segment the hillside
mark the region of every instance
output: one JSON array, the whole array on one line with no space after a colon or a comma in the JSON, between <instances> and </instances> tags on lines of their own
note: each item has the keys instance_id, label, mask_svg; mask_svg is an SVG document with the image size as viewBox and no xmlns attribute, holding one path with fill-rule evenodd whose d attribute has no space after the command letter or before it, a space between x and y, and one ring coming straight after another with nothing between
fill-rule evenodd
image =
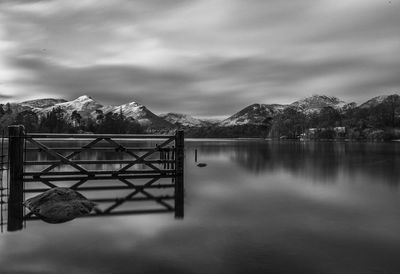
<instances>
[{"instance_id":1,"label":"hillside","mask_svg":"<svg viewBox=\"0 0 400 274\"><path fill-rule=\"evenodd\" d=\"M219 123L218 125L223 127L241 125L249 124L250 125L259 125L264 123L266 118L272 118L276 115L283 111L286 106L277 104L252 104Z\"/></svg>"}]
</instances>

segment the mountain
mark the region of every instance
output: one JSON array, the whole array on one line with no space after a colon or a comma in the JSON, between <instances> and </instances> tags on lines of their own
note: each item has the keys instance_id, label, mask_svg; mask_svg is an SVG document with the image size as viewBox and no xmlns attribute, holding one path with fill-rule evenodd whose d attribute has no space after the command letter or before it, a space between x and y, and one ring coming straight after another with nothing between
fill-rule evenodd
<instances>
[{"instance_id":1,"label":"mountain","mask_svg":"<svg viewBox=\"0 0 400 274\"><path fill-rule=\"evenodd\" d=\"M86 95L83 95L74 100L55 104L51 106L43 108L34 108L33 110L39 114L45 114L49 112L54 108L59 108L63 109L66 113L68 117L75 111L76 111L84 118L91 118L94 111L103 107L103 105L102 105L90 97Z\"/></svg>"},{"instance_id":2,"label":"mountain","mask_svg":"<svg viewBox=\"0 0 400 274\"><path fill-rule=\"evenodd\" d=\"M243 125L247 124L252 125L261 125L266 118L272 118L283 111L286 107L293 107L307 114L311 113L318 112L324 107L343 108L347 103L335 97L331 97L323 95L315 95L296 101L289 105L275 104L254 104L247 107L219 123L220 126L225 126Z\"/></svg>"},{"instance_id":3,"label":"mountain","mask_svg":"<svg viewBox=\"0 0 400 274\"><path fill-rule=\"evenodd\" d=\"M262 125L266 118L272 118L276 115L282 112L287 105L273 104L252 104L226 119L221 122L217 125L226 127L228 126L243 125L247 124L254 125Z\"/></svg>"},{"instance_id":4,"label":"mountain","mask_svg":"<svg viewBox=\"0 0 400 274\"><path fill-rule=\"evenodd\" d=\"M125 117L129 117L134 119L139 122L143 126L159 128L173 128L174 126L169 122L161 118L146 108L146 107L135 102L130 102L132 103L125 104L118 106L107 106L102 108L103 113L106 114L110 112L114 113L118 113L122 112Z\"/></svg>"},{"instance_id":5,"label":"mountain","mask_svg":"<svg viewBox=\"0 0 400 274\"><path fill-rule=\"evenodd\" d=\"M208 122L193 117L189 115L185 114L177 113L171 113L173 112L165 114L160 114L159 116L170 123L178 126L191 127L198 127L203 126Z\"/></svg>"},{"instance_id":6,"label":"mountain","mask_svg":"<svg viewBox=\"0 0 400 274\"><path fill-rule=\"evenodd\" d=\"M166 128L171 129L177 126L190 127L202 127L206 128L210 126L222 127L226 127L238 125L262 125L269 118L273 118L277 115L283 112L285 108L292 107L307 114L318 112L325 107L331 107L343 110L357 108L355 103L346 104L345 102L337 98L323 95L315 95L299 100L287 105L281 104L253 104L241 110L223 121L213 121L198 119L186 114L174 113L169 113L158 116L149 110L147 107L136 102L127 103L119 106L103 105L87 95L83 95L74 100L68 101L61 99L55 99L49 98L26 101L19 103L11 103L12 115L3 115L2 119L14 120L17 114L25 110L31 110L35 112L40 116L45 115L53 109L59 107L65 111L68 120L75 110L85 119L90 118L95 120L100 110L104 114L111 113L122 114L126 117L130 117L137 121L143 126L154 129ZM373 107L386 102L390 104L392 99L400 100L400 95L396 94L392 95L384 95L375 97L360 105L358 108L365 108Z\"/></svg>"},{"instance_id":7,"label":"mountain","mask_svg":"<svg viewBox=\"0 0 400 274\"><path fill-rule=\"evenodd\" d=\"M398 100L400 99L400 95L396 94L391 94L393 95L383 95L375 97L367 101L359 106L359 108L368 108L375 107L379 105L388 101L390 97L391 98L394 98Z\"/></svg>"},{"instance_id":8,"label":"mountain","mask_svg":"<svg viewBox=\"0 0 400 274\"><path fill-rule=\"evenodd\" d=\"M25 106L33 108L45 108L53 106L56 104L67 102L66 100L62 99L45 98L43 99L39 99L35 100L25 101L20 103L21 106Z\"/></svg>"},{"instance_id":9,"label":"mountain","mask_svg":"<svg viewBox=\"0 0 400 274\"><path fill-rule=\"evenodd\" d=\"M30 109L39 115L45 115L55 108L60 108L65 111L68 119L69 119L74 111L76 111L85 119L90 118L94 120L97 116L96 110L100 110L105 114L110 112L115 113L119 113L122 111L123 116L132 118L139 122L141 125L153 128L173 128L174 126L170 123L159 117L149 110L144 106L134 102L117 106L106 106L101 104L89 96L83 95L71 101L67 101L62 99L42 99L23 102L18 105L20 105Z\"/></svg>"},{"instance_id":10,"label":"mountain","mask_svg":"<svg viewBox=\"0 0 400 274\"><path fill-rule=\"evenodd\" d=\"M318 112L323 108L326 107L341 108L346 105L346 102L345 102L341 100L336 97L332 97L323 95L313 95L313 96L302 99L295 102L290 105L305 113L309 113Z\"/></svg>"}]
</instances>

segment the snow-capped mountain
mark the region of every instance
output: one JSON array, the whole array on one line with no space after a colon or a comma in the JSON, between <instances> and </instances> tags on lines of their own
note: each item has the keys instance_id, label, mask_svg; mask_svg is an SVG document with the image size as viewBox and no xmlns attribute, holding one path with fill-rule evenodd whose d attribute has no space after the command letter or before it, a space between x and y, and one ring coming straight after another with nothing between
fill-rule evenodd
<instances>
[{"instance_id":1,"label":"snow-capped mountain","mask_svg":"<svg viewBox=\"0 0 400 274\"><path fill-rule=\"evenodd\" d=\"M278 114L282 112L287 105L273 104L254 104L245 108L233 115L226 119L222 121L217 125L222 126L230 126L250 124L251 125L260 125L264 123L266 118L271 118Z\"/></svg>"},{"instance_id":2,"label":"snow-capped mountain","mask_svg":"<svg viewBox=\"0 0 400 274\"><path fill-rule=\"evenodd\" d=\"M87 95L83 95L71 101L67 101L60 99L43 99L28 101L18 104L30 109L39 115L45 115L55 108L60 108L65 111L67 120L69 119L74 111L76 111L85 119L91 118L92 119L96 119L97 115L97 110L101 110L105 114L110 112L115 113L119 113L122 111L123 116L132 118L144 126L156 128L173 128L172 124L159 117L149 110L144 106L134 102L117 106L103 105Z\"/></svg>"},{"instance_id":3,"label":"snow-capped mountain","mask_svg":"<svg viewBox=\"0 0 400 274\"><path fill-rule=\"evenodd\" d=\"M49 112L53 109L56 108L60 108L64 110L66 112L67 116L69 116L75 111L76 111L84 118L91 118L94 111L103 107L103 105L102 105L90 97L86 95L83 95L74 100L55 104L49 107L41 108L34 108L33 110L37 112L39 114L45 114Z\"/></svg>"},{"instance_id":4,"label":"snow-capped mountain","mask_svg":"<svg viewBox=\"0 0 400 274\"><path fill-rule=\"evenodd\" d=\"M45 108L53 106L56 104L67 102L66 100L62 99L45 98L43 99L31 100L20 103L21 106L25 106L33 108Z\"/></svg>"},{"instance_id":5,"label":"snow-capped mountain","mask_svg":"<svg viewBox=\"0 0 400 274\"><path fill-rule=\"evenodd\" d=\"M347 104L343 101L335 97L333 97L322 95L313 95L313 96L302 99L295 102L290 105L305 113L309 113L318 112L323 108L326 107L341 108Z\"/></svg>"},{"instance_id":6,"label":"snow-capped mountain","mask_svg":"<svg viewBox=\"0 0 400 274\"><path fill-rule=\"evenodd\" d=\"M396 94L392 94L394 95L383 95L375 97L367 101L359 106L361 108L369 108L378 106L380 104L384 103L390 97L397 97L397 99L400 98L400 95Z\"/></svg>"},{"instance_id":7,"label":"snow-capped mountain","mask_svg":"<svg viewBox=\"0 0 400 274\"><path fill-rule=\"evenodd\" d=\"M121 113L126 117L132 118L137 121L144 126L157 127L161 127L172 128L173 126L172 124L156 115L144 106L135 102L130 102L132 103L125 104L118 106L106 106L101 109L105 115L110 112L115 113Z\"/></svg>"},{"instance_id":8,"label":"snow-capped mountain","mask_svg":"<svg viewBox=\"0 0 400 274\"><path fill-rule=\"evenodd\" d=\"M159 116L170 123L178 126L191 127L199 127L205 125L206 122L203 121L186 114L176 113L169 113L165 114L160 114Z\"/></svg>"},{"instance_id":9,"label":"snow-capped mountain","mask_svg":"<svg viewBox=\"0 0 400 274\"><path fill-rule=\"evenodd\" d=\"M335 97L331 97L323 95L315 95L296 101L290 105L274 104L254 104L247 107L219 123L220 126L228 126L243 125L247 124L252 125L259 125L264 123L266 118L272 118L283 111L286 107L293 107L307 114L311 113L318 112L324 107L343 108L347 103Z\"/></svg>"}]
</instances>

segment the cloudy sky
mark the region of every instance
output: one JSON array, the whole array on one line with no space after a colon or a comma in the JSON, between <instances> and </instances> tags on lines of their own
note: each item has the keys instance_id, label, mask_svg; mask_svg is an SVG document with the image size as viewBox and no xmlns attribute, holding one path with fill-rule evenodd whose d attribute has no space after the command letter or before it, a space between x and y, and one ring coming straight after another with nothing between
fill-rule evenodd
<instances>
[{"instance_id":1,"label":"cloudy sky","mask_svg":"<svg viewBox=\"0 0 400 274\"><path fill-rule=\"evenodd\" d=\"M134 101L144 104L156 113L173 111L189 113L195 116L206 117L227 116L252 103L289 103L313 94L325 94L360 103L373 96L400 92L400 0L145 0L58 0L0 0L0 101L18 101L35 98L52 97L71 99L86 93L104 104L118 104Z\"/></svg>"}]
</instances>

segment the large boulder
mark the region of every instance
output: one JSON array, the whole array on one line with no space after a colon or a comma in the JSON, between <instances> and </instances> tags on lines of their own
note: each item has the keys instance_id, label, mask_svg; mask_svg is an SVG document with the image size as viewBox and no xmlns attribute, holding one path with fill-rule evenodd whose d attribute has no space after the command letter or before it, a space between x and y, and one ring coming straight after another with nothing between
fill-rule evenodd
<instances>
[{"instance_id":1,"label":"large boulder","mask_svg":"<svg viewBox=\"0 0 400 274\"><path fill-rule=\"evenodd\" d=\"M51 223L63 223L74 219L77 217L89 214L92 210L95 204L79 193L71 189L57 187L49 190L39 195L25 201L24 204L31 212L46 222Z\"/></svg>"}]
</instances>

